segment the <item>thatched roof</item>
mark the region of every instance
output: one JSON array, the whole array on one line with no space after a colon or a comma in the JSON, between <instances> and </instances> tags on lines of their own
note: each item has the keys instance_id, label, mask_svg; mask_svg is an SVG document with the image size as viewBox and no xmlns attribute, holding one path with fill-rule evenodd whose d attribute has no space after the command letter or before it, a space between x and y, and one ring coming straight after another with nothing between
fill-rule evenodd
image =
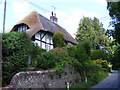
<instances>
[{"instance_id":1,"label":"thatched roof","mask_svg":"<svg viewBox=\"0 0 120 90\"><path fill-rule=\"evenodd\" d=\"M15 25L11 31L15 30L15 27L21 24L24 24L28 25L29 29L25 32L28 34L30 38L36 33L41 30L50 32L54 34L54 33L58 32L62 32L64 35L65 40L75 44L76 42L76 41L65 29L61 27L57 24L53 22L52 22L43 16L38 13L34 11L32 12L27 16L24 18L19 22Z\"/></svg>"}]
</instances>

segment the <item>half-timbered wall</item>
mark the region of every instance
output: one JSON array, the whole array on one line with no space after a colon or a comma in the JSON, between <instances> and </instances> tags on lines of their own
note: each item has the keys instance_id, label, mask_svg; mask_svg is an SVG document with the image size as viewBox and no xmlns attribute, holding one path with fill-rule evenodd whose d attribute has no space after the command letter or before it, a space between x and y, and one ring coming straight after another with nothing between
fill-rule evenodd
<instances>
[{"instance_id":1,"label":"half-timbered wall","mask_svg":"<svg viewBox=\"0 0 120 90\"><path fill-rule=\"evenodd\" d=\"M33 40L35 44L36 44L40 47L47 50L48 51L52 49L53 49L53 43L52 38L52 34L51 34L48 32L37 32L34 36L34 40Z\"/></svg>"}]
</instances>

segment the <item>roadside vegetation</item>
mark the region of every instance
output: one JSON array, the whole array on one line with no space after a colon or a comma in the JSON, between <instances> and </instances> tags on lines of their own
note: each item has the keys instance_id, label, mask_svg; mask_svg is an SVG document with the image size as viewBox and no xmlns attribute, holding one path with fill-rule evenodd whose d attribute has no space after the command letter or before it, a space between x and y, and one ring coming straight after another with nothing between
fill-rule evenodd
<instances>
[{"instance_id":1,"label":"roadside vegetation","mask_svg":"<svg viewBox=\"0 0 120 90\"><path fill-rule=\"evenodd\" d=\"M64 70L64 66L66 65L70 65L74 67L80 74L83 80L70 88L88 88L97 83L106 77L109 72L111 72L111 69L120 69L120 58L119 60L120 52L120 1L118 2L107 2L107 8L109 12L109 14L112 20L110 23L114 28L113 29L105 30L103 27L102 23L98 19L94 17L93 19L88 17L83 17L80 21L77 32L76 33L76 39L78 42L76 45L72 46L66 46L64 35L61 33L55 33L53 37L54 49L47 51L32 44L28 36L24 33L21 33L13 32L0 35L2 36L2 85L3 87L8 85L13 76L17 73L22 71L51 70L56 70L60 74L65 71ZM110 39L111 36L114 39Z\"/></svg>"},{"instance_id":2,"label":"roadside vegetation","mask_svg":"<svg viewBox=\"0 0 120 90\"><path fill-rule=\"evenodd\" d=\"M113 69L120 69L119 57L120 55L120 33L119 35L120 30L119 23L120 19L117 13L120 12L118 8L119 8L120 2L108 2L108 7L107 7L113 20L114 21L110 24L115 27L114 30L105 30L103 27L102 23L98 19L94 17L93 19L88 17L83 17L80 21L78 29L76 33L76 39L78 43L76 45L72 46L67 46L65 42L64 35L61 33L55 33L53 37L54 49L47 51L39 47L32 44L28 36L24 33L13 32L4 34L2 34L2 85L3 87L9 85L10 81L15 74L22 71L28 71L49 70L57 70L58 74L60 74L64 72L64 68L66 65L71 66L75 68L77 72L79 72L81 76L81 82L76 82L76 84L75 85L71 87L71 89L76 88L88 88L96 84L108 76L108 73L110 73L113 66ZM109 39L112 35L113 39Z\"/></svg>"},{"instance_id":3,"label":"roadside vegetation","mask_svg":"<svg viewBox=\"0 0 120 90\"><path fill-rule=\"evenodd\" d=\"M87 88L91 88L90 87L95 85L102 80L108 76L108 72L101 71L97 71L99 72L89 74L86 79L86 80L76 84L71 87L70 90L77 88L79 89L80 88L84 90L85 89L86 90Z\"/></svg>"},{"instance_id":4,"label":"roadside vegetation","mask_svg":"<svg viewBox=\"0 0 120 90\"><path fill-rule=\"evenodd\" d=\"M56 48L53 49L49 51L47 51L32 44L26 34L24 33L11 32L11 33L4 34L2 37L3 48L3 58L2 56L3 62L3 75L3 86L5 86L9 84L13 76L14 75L19 72L23 71L27 71L50 70L57 70L58 74L60 74L64 72L64 67L67 65L73 66L80 74L82 78L82 82L85 82L87 76L88 81L87 83L91 82L95 80L96 84L100 80L99 77L97 81L96 77L97 79L97 76L101 75L101 78L104 77L104 74L109 72L108 68L110 68L108 65L108 63L105 63L105 67L101 66L104 64L99 63L95 63L97 62L96 60L97 56L93 55L94 54L92 50L90 41L89 40L83 41L74 46L66 46L61 44L61 47L60 44L56 44ZM103 55L104 53L101 53L98 59L100 58L102 59L104 55ZM63 43L63 41L59 41L59 43ZM94 84L89 84L92 85ZM102 51L104 52L104 50ZM57 46L58 45L60 46ZM96 57L93 57L94 56ZM95 74L92 74L93 73Z\"/></svg>"},{"instance_id":5,"label":"roadside vegetation","mask_svg":"<svg viewBox=\"0 0 120 90\"><path fill-rule=\"evenodd\" d=\"M2 82L3 86L5 86L9 84L11 79L13 76L14 75L18 72L23 71L25 71L27 67L27 61L30 43L30 41L26 34L19 33L13 32L11 33L7 33L2 35Z\"/></svg>"}]
</instances>

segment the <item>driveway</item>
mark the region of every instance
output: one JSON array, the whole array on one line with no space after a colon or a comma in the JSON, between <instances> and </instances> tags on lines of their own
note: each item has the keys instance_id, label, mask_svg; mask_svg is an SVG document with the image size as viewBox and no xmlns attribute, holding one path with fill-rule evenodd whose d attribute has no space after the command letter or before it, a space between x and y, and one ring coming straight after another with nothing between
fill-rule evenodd
<instances>
[{"instance_id":1,"label":"driveway","mask_svg":"<svg viewBox=\"0 0 120 90\"><path fill-rule=\"evenodd\" d=\"M90 90L96 88L105 88L103 89L108 88L112 88L116 90L116 89L119 90L120 90L120 71L116 70L112 70L112 71L111 75L106 78L102 81L96 85L90 88Z\"/></svg>"}]
</instances>

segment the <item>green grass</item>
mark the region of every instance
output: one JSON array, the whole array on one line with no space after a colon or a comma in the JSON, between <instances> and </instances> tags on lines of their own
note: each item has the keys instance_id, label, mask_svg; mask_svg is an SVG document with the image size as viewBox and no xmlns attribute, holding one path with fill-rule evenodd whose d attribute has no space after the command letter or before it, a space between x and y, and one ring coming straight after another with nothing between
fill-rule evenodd
<instances>
[{"instance_id":1,"label":"green grass","mask_svg":"<svg viewBox=\"0 0 120 90\"><path fill-rule=\"evenodd\" d=\"M84 90L94 85L94 83L95 82L89 81L87 83L83 81L79 83L78 83L71 87L71 90L77 88L82 88Z\"/></svg>"},{"instance_id":2,"label":"green grass","mask_svg":"<svg viewBox=\"0 0 120 90\"><path fill-rule=\"evenodd\" d=\"M100 71L97 72L93 74L94 73L92 73L87 76L88 78L87 84L85 81L83 81L79 83L77 83L71 87L71 90L76 88L80 88L84 90L89 88L93 86L98 83L106 77L108 76L108 72Z\"/></svg>"}]
</instances>

